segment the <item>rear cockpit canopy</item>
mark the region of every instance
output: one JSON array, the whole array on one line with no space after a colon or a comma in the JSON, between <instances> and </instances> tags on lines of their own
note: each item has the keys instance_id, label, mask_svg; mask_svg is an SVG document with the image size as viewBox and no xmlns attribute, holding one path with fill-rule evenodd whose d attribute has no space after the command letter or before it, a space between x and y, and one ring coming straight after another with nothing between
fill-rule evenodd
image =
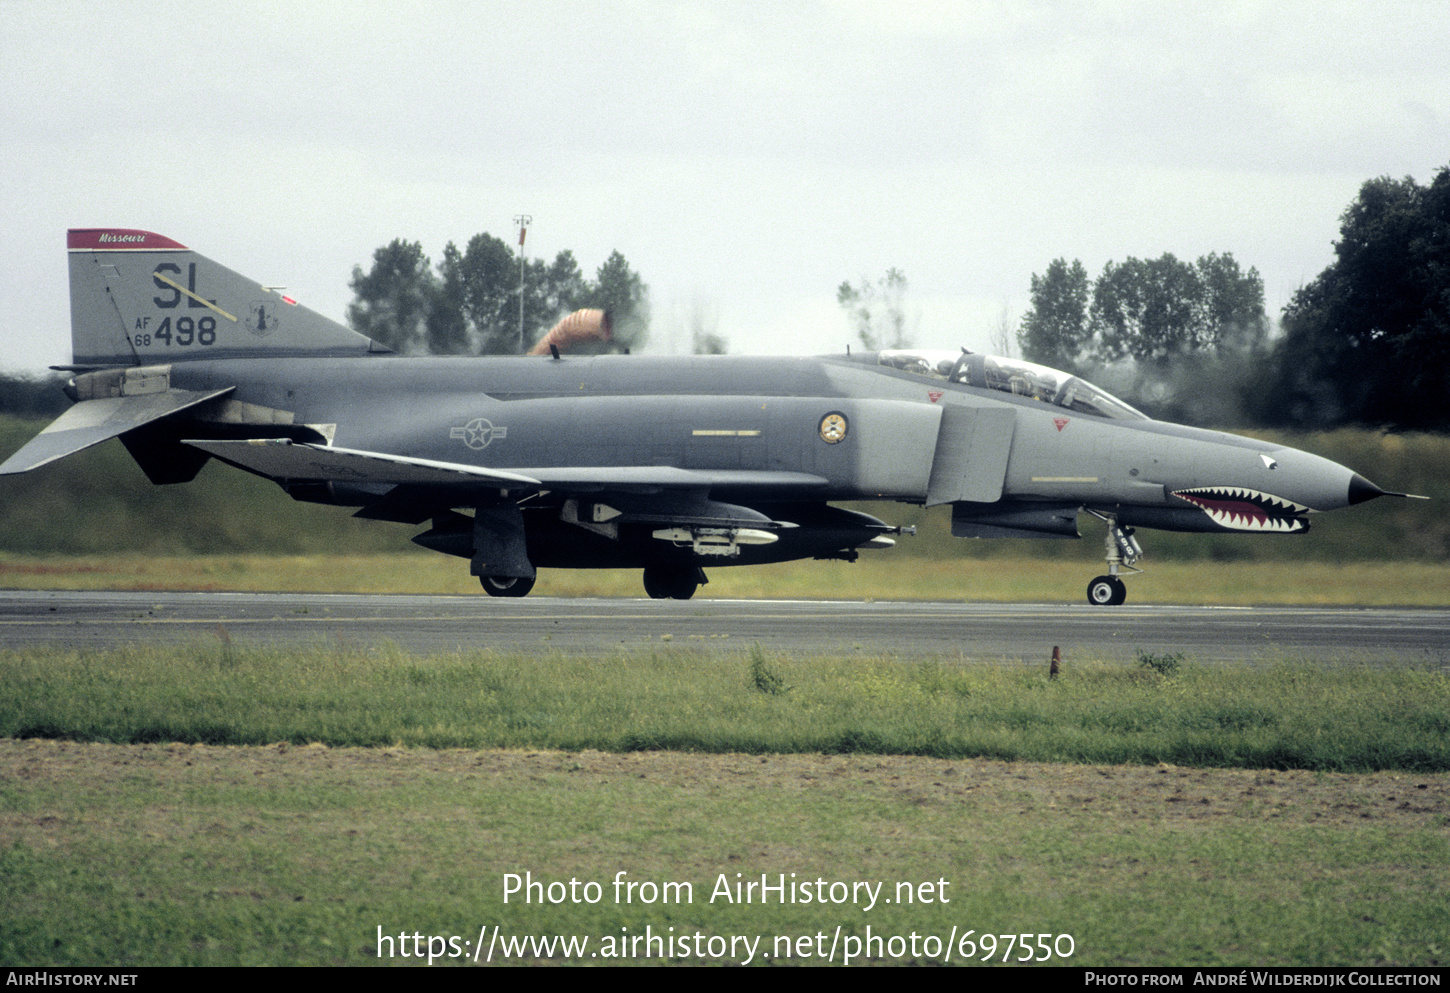
<instances>
[{"instance_id":1,"label":"rear cockpit canopy","mask_svg":"<svg viewBox=\"0 0 1450 993\"><path fill-rule=\"evenodd\" d=\"M1087 381L1064 372L1021 360L946 350L883 350L878 355L878 364L926 378L975 387L992 389L1033 399L1077 413L1116 419L1148 419L1146 415Z\"/></svg>"}]
</instances>

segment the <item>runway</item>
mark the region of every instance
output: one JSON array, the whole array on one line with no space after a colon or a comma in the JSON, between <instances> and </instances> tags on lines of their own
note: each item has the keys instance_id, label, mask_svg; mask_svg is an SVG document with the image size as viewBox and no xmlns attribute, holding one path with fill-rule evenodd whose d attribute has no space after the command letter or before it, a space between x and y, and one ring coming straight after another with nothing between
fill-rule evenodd
<instances>
[{"instance_id":1,"label":"runway","mask_svg":"<svg viewBox=\"0 0 1450 993\"><path fill-rule=\"evenodd\" d=\"M51 645L98 648L137 643L168 643L228 639L238 643L369 644L389 642L422 653L476 648L599 655L664 646L713 651L745 651L756 642L769 651L799 654L841 654L971 661L1042 662L1058 644L1067 657L1135 661L1139 652L1181 652L1190 660L1214 663L1259 663L1285 659L1327 663L1450 666L1450 610L1270 607L1119 606L820 601L590 599L222 593L0 591L0 648Z\"/></svg>"}]
</instances>

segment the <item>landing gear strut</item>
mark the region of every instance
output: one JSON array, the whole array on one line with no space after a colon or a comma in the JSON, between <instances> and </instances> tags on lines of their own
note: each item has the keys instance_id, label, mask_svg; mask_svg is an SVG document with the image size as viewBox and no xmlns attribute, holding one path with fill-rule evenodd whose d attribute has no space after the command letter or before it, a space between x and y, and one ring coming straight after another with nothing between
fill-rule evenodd
<instances>
[{"instance_id":1,"label":"landing gear strut","mask_svg":"<svg viewBox=\"0 0 1450 993\"><path fill-rule=\"evenodd\" d=\"M1122 605L1126 599L1126 585L1119 576L1120 569L1125 568L1134 573L1143 572L1133 566L1142 554L1141 547L1133 536L1135 532L1130 528L1122 528L1118 525L1116 515L1087 510L1090 514L1104 521L1108 527L1105 543L1108 574L1094 578L1087 586L1087 601L1093 605Z\"/></svg>"},{"instance_id":2,"label":"landing gear strut","mask_svg":"<svg viewBox=\"0 0 1450 993\"><path fill-rule=\"evenodd\" d=\"M691 598L700 584L707 581L702 569L696 566L673 567L651 566L644 569L643 580L645 590L649 597L656 599L671 599L686 600Z\"/></svg>"}]
</instances>

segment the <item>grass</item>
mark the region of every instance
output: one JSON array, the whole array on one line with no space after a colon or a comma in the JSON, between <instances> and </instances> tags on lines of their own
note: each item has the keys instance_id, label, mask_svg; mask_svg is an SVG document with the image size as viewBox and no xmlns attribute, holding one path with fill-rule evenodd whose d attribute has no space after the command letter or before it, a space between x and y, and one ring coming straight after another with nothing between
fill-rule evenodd
<instances>
[{"instance_id":1,"label":"grass","mask_svg":"<svg viewBox=\"0 0 1450 993\"><path fill-rule=\"evenodd\" d=\"M362 555L107 555L64 557L0 555L0 589L201 590L482 595L464 561L430 553L404 553ZM1005 557L932 560L868 553L855 563L801 561L769 566L709 569L710 582L698 590L697 598L752 598L1081 603L1088 579L1103 569L1098 562ZM1450 563L1369 563L1271 562L1240 564L1144 561L1149 572L1129 579L1129 604L1156 603L1231 605L1277 604L1391 606L1450 606ZM628 570L541 570L533 596L643 597L639 574Z\"/></svg>"},{"instance_id":2,"label":"grass","mask_svg":"<svg viewBox=\"0 0 1450 993\"><path fill-rule=\"evenodd\" d=\"M978 963L992 935L992 961L1002 961L1009 933L1040 935L1073 954L1050 962L1071 965L1444 965L1447 933L1447 778L1251 772L1210 773L1174 767L1085 767L1075 776L1058 766L877 756L680 756L672 753L494 752L305 747L125 746L0 740L0 888L0 959L12 965L423 964L380 942L379 935L433 937L442 955L451 936L470 955L481 929L499 927L504 937L574 935L592 942L581 955L526 949L522 961L610 963L607 942L652 935L718 939L719 962L743 962L747 948L728 949L728 938L756 939L755 960L816 962L835 936L879 942L869 961L931 963L924 941L971 931ZM762 879L877 885L888 901L875 904L726 902L719 888ZM509 875L560 886L596 884L600 899L503 899ZM671 902L615 892L619 880L690 888ZM624 962L702 962L702 958L637 947L623 949ZM901 886L919 896L928 883L933 902L900 903Z\"/></svg>"},{"instance_id":3,"label":"grass","mask_svg":"<svg viewBox=\"0 0 1450 993\"><path fill-rule=\"evenodd\" d=\"M1056 681L1036 668L769 655L756 645L747 656L677 650L595 657L507 655L476 651L424 656L398 650L320 647L305 651L248 646L227 637L188 646L0 652L0 736L138 743L172 741L218 745L318 742L332 747L401 745L409 747L773 753L894 754L1048 762L1147 763L1334 771L1450 771L1450 680L1444 671L1350 667L1321 668L1287 661L1251 669L1199 666L1170 655L1136 667L1073 659Z\"/></svg>"},{"instance_id":4,"label":"grass","mask_svg":"<svg viewBox=\"0 0 1450 993\"><path fill-rule=\"evenodd\" d=\"M762 651L659 651L588 659L472 652L420 656L386 646L267 649L223 633L177 648L0 651L0 960L15 965L421 964L390 939L415 936L454 965L496 926L505 940L569 935L591 943L573 956L528 945L511 962L816 962L837 934L872 962L931 962L952 932L972 931L971 961L1002 961L1009 935L1031 934L1073 954L1048 961L1071 965L1444 965L1450 917L1450 679L1443 670L1332 667L1273 659L1251 669L1198 666L1189 658L1111 665L1069 657L1058 680L1022 667L795 657ZM876 885L891 903L737 902L719 894L759 879ZM541 882L538 899L504 897L510 878ZM571 883L597 886L595 901L562 897ZM680 937L685 946L629 944L648 935ZM657 886L618 893L616 878Z\"/></svg>"}]
</instances>

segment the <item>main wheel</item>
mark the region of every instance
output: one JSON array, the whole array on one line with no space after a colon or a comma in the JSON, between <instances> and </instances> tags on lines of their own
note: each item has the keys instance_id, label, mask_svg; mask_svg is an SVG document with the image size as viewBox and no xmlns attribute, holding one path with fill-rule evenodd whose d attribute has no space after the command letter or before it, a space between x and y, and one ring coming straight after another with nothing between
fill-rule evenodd
<instances>
[{"instance_id":1,"label":"main wheel","mask_svg":"<svg viewBox=\"0 0 1450 993\"><path fill-rule=\"evenodd\" d=\"M535 585L536 578L480 576L480 583L485 592L492 596L499 597L522 597L527 595Z\"/></svg>"},{"instance_id":2,"label":"main wheel","mask_svg":"<svg viewBox=\"0 0 1450 993\"><path fill-rule=\"evenodd\" d=\"M1087 588L1087 598L1089 603L1093 605L1120 605L1126 601L1126 587L1120 578L1105 575L1097 577L1090 582Z\"/></svg>"},{"instance_id":3,"label":"main wheel","mask_svg":"<svg viewBox=\"0 0 1450 993\"><path fill-rule=\"evenodd\" d=\"M698 586L696 576L697 570L693 568L673 569L652 566L644 568L643 583L648 596L655 599L671 598L681 600L688 600L693 596Z\"/></svg>"}]
</instances>

